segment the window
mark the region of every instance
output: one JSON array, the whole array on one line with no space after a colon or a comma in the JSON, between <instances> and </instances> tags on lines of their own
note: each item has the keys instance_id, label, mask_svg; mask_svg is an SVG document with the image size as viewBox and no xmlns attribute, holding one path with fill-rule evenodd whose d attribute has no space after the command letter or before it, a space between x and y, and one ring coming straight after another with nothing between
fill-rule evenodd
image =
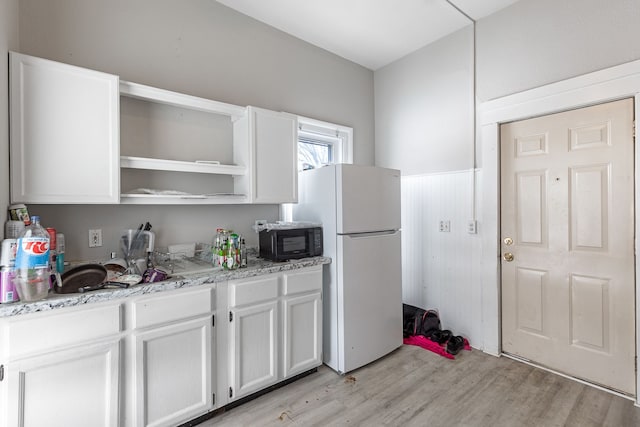
<instances>
[{"instance_id":1,"label":"window","mask_svg":"<svg viewBox=\"0 0 640 427\"><path fill-rule=\"evenodd\" d=\"M302 117L298 117L299 130L298 133L298 171L321 167L328 164L339 163L352 163L353 152L352 143L353 129L351 128L317 120ZM281 205L280 215L283 221L292 221L292 207L290 203Z\"/></svg>"},{"instance_id":2,"label":"window","mask_svg":"<svg viewBox=\"0 0 640 427\"><path fill-rule=\"evenodd\" d=\"M298 171L321 167L322 166L333 163L334 151L334 143L338 138L326 137L321 138L317 135L308 134L305 132L300 131L298 137ZM334 141L326 141L326 139L330 138Z\"/></svg>"},{"instance_id":3,"label":"window","mask_svg":"<svg viewBox=\"0 0 640 427\"><path fill-rule=\"evenodd\" d=\"M298 169L303 170L321 167L328 164L339 163L352 163L352 136L353 132L351 128L307 118L299 117L298 148Z\"/></svg>"}]
</instances>

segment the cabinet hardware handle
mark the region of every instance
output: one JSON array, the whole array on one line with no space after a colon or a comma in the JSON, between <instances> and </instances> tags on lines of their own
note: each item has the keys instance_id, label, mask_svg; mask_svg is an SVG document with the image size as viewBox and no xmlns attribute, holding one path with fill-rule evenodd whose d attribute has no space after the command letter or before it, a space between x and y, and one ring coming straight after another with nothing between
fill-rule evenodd
<instances>
[{"instance_id":1,"label":"cabinet hardware handle","mask_svg":"<svg viewBox=\"0 0 640 427\"><path fill-rule=\"evenodd\" d=\"M212 315L212 326L215 327L215 315Z\"/></svg>"},{"instance_id":2,"label":"cabinet hardware handle","mask_svg":"<svg viewBox=\"0 0 640 427\"><path fill-rule=\"evenodd\" d=\"M212 404L215 405L216 401L216 396L214 392L212 395Z\"/></svg>"},{"instance_id":3,"label":"cabinet hardware handle","mask_svg":"<svg viewBox=\"0 0 640 427\"><path fill-rule=\"evenodd\" d=\"M3 381L4 379L4 365L0 365L0 381Z\"/></svg>"},{"instance_id":4,"label":"cabinet hardware handle","mask_svg":"<svg viewBox=\"0 0 640 427\"><path fill-rule=\"evenodd\" d=\"M229 315L229 321L232 322L233 320L233 314L230 310Z\"/></svg>"},{"instance_id":5,"label":"cabinet hardware handle","mask_svg":"<svg viewBox=\"0 0 640 427\"><path fill-rule=\"evenodd\" d=\"M229 387L229 398L232 398L233 396L233 391L232 387Z\"/></svg>"}]
</instances>

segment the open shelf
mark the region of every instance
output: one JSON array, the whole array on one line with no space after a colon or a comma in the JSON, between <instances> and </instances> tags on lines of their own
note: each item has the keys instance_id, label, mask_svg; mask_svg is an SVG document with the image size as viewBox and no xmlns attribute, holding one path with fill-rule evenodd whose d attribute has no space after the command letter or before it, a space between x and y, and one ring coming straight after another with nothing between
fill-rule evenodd
<instances>
[{"instance_id":1,"label":"open shelf","mask_svg":"<svg viewBox=\"0 0 640 427\"><path fill-rule=\"evenodd\" d=\"M247 108L221 102L166 90L135 83L124 81L120 81L120 94L128 97L142 99L174 106L181 108L186 108L205 112L214 113L230 116L234 119L241 117L245 114Z\"/></svg>"},{"instance_id":2,"label":"open shelf","mask_svg":"<svg viewBox=\"0 0 640 427\"><path fill-rule=\"evenodd\" d=\"M156 170L182 172L201 173L231 175L246 175L246 167L242 166L234 165L216 164L211 162L201 161L196 161L192 162L186 161L180 161L128 156L121 156L120 165L121 168Z\"/></svg>"},{"instance_id":3,"label":"open shelf","mask_svg":"<svg viewBox=\"0 0 640 427\"><path fill-rule=\"evenodd\" d=\"M233 160L234 139L233 134L233 122L246 114L246 108L198 97L120 80L121 121L120 156L121 185L120 204L164 205L169 204L246 204L249 198L243 194L236 194L235 178L251 174L246 166Z\"/></svg>"},{"instance_id":4,"label":"open shelf","mask_svg":"<svg viewBox=\"0 0 640 427\"><path fill-rule=\"evenodd\" d=\"M242 194L194 194L188 195L140 194L124 193L120 195L120 202L123 204L146 204L150 205L157 204L219 204L241 204L245 202L246 196Z\"/></svg>"}]
</instances>

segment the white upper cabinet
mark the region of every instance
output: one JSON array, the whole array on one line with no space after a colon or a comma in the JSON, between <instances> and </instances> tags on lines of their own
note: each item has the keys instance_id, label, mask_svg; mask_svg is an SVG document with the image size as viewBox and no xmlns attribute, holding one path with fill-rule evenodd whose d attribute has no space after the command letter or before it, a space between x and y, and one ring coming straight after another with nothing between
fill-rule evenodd
<instances>
[{"instance_id":1,"label":"white upper cabinet","mask_svg":"<svg viewBox=\"0 0 640 427\"><path fill-rule=\"evenodd\" d=\"M255 203L297 203L297 117L290 114L272 111L254 107L247 107L247 114L242 118L234 123L234 157L238 163L251 164L253 173L246 177L237 179L236 186L252 196L250 202Z\"/></svg>"},{"instance_id":2,"label":"white upper cabinet","mask_svg":"<svg viewBox=\"0 0 640 427\"><path fill-rule=\"evenodd\" d=\"M119 80L117 76L16 53L10 51L10 131L11 201L29 203L118 203L120 190L119 166Z\"/></svg>"},{"instance_id":3,"label":"white upper cabinet","mask_svg":"<svg viewBox=\"0 0 640 427\"><path fill-rule=\"evenodd\" d=\"M297 201L297 116L251 107L242 107L120 80L116 76L12 52L10 60L11 134L11 201L29 203L86 204L93 203L154 204L202 204L285 203Z\"/></svg>"}]
</instances>

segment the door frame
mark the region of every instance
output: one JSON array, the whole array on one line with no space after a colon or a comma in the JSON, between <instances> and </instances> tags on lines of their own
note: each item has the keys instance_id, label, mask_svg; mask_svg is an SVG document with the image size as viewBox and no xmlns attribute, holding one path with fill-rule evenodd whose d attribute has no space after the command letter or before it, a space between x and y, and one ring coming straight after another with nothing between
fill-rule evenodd
<instances>
[{"instance_id":1,"label":"door frame","mask_svg":"<svg viewBox=\"0 0 640 427\"><path fill-rule=\"evenodd\" d=\"M482 266L481 279L483 339L483 351L497 356L501 354L500 291L501 278L500 255L500 124L626 98L634 98L635 135L637 134L640 112L640 60L638 60L532 89L481 103L478 108L478 124L476 130L480 144L481 184L477 190L481 201L480 222L482 232L481 243L482 248L481 257ZM634 157L634 205L635 253L639 254L640 218L640 149L636 146ZM636 255L635 264L635 279L636 355L640 354L640 264ZM640 376L636 371L636 406L640 406L639 386Z\"/></svg>"}]
</instances>

